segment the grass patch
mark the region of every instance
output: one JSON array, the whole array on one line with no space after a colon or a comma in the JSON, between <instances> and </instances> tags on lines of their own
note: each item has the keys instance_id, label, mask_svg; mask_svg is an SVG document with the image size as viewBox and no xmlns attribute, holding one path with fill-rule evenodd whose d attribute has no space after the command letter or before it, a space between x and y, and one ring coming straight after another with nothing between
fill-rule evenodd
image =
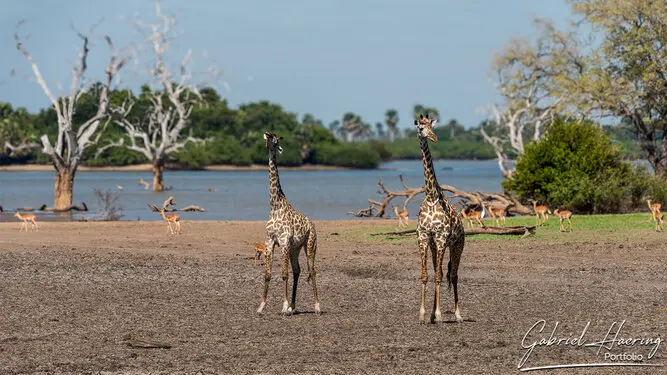
<instances>
[{"instance_id":1,"label":"grass patch","mask_svg":"<svg viewBox=\"0 0 667 375\"><path fill-rule=\"evenodd\" d=\"M650 213L634 213L632 214L576 215L572 216L573 231L564 233L559 231L559 220L551 214L545 225L538 227L535 235L528 237L533 240L545 240L549 242L584 242L594 240L604 240L608 239L629 241L633 238L656 235L663 235L667 232L659 233L654 232L655 224L649 223ZM372 233L397 231L415 228L416 222L412 219L409 228L399 228L395 225L378 222L377 226L366 226L351 228L345 231L348 237L363 243L371 243L386 242L400 244L414 244L416 240L414 235L390 235L372 236ZM471 235L466 238L466 242L485 241L517 241L521 236L505 235L483 235ZM535 226L535 216L520 216L507 218L506 226ZM485 224L490 226L494 225L493 220L486 220ZM564 225L568 228L565 220Z\"/></svg>"}]
</instances>

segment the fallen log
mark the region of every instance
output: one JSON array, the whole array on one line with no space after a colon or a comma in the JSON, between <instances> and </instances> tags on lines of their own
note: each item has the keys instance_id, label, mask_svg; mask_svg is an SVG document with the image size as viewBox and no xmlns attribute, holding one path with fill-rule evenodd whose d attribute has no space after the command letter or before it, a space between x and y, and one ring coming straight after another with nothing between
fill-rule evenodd
<instances>
[{"instance_id":1,"label":"fallen log","mask_svg":"<svg viewBox=\"0 0 667 375\"><path fill-rule=\"evenodd\" d=\"M534 226L523 226L501 227L486 226L482 228L465 228L465 235L487 234L498 235L522 235L522 238L535 233L536 227ZM416 233L416 229L409 229L409 230L375 233L371 233L370 236L385 235L407 235Z\"/></svg>"},{"instance_id":2,"label":"fallen log","mask_svg":"<svg viewBox=\"0 0 667 375\"><path fill-rule=\"evenodd\" d=\"M181 211L187 212L190 211L194 211L203 212L207 211L205 209L195 205L189 205L178 210Z\"/></svg>"},{"instance_id":3,"label":"fallen log","mask_svg":"<svg viewBox=\"0 0 667 375\"><path fill-rule=\"evenodd\" d=\"M487 226L483 228L474 228L466 229L465 232L466 235L484 234L503 235L522 235L522 238L532 234L535 234L536 228L535 226L521 226L501 227L497 227Z\"/></svg>"},{"instance_id":4,"label":"fallen log","mask_svg":"<svg viewBox=\"0 0 667 375\"><path fill-rule=\"evenodd\" d=\"M160 343L144 341L144 340L131 339L124 342L129 347L139 349L171 349L172 345L165 343Z\"/></svg>"},{"instance_id":5,"label":"fallen log","mask_svg":"<svg viewBox=\"0 0 667 375\"><path fill-rule=\"evenodd\" d=\"M49 207L45 204L42 205L39 209L40 211L59 212L64 212L77 211L81 212L82 211L87 212L88 208L84 201L82 202L80 206L78 205L70 205L69 207L62 209L58 209L50 207Z\"/></svg>"},{"instance_id":6,"label":"fallen log","mask_svg":"<svg viewBox=\"0 0 667 375\"><path fill-rule=\"evenodd\" d=\"M31 212L35 210L33 207L22 207L20 208L16 208L15 207L14 212Z\"/></svg>"},{"instance_id":7,"label":"fallen log","mask_svg":"<svg viewBox=\"0 0 667 375\"><path fill-rule=\"evenodd\" d=\"M527 207L522 205L517 199L508 194L494 194L467 192L450 185L439 185L443 193L447 193L446 198L450 200L455 198L467 202L466 206L474 206L481 207L482 200L489 206L495 206L503 208L507 212L513 212L519 214L532 214L531 210ZM424 193L424 187L408 187L401 174L399 178L404 190L391 190L386 187L381 178L378 179L378 188L377 193L383 196L382 201L369 199L370 206L367 208L363 208L356 212L348 212L349 215L360 217L385 217L386 211L393 199L401 197L406 197L402 204L402 210L406 209L408 204L416 197Z\"/></svg>"},{"instance_id":8,"label":"fallen log","mask_svg":"<svg viewBox=\"0 0 667 375\"><path fill-rule=\"evenodd\" d=\"M169 197L163 204L162 209L152 204L146 204L153 212L160 212L163 208L165 212L169 212L180 211L185 212L194 211L203 212L207 211L203 208L195 205L190 205L180 208L181 209L175 208L169 208L169 206L175 205L175 201L174 197Z\"/></svg>"}]
</instances>

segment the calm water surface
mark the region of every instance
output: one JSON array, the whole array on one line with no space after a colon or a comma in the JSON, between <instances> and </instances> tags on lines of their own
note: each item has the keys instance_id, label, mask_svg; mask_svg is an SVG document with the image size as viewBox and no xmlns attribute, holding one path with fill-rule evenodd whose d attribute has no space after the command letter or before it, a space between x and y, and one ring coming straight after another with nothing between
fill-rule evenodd
<instances>
[{"instance_id":1,"label":"calm water surface","mask_svg":"<svg viewBox=\"0 0 667 375\"><path fill-rule=\"evenodd\" d=\"M123 215L122 220L160 220L159 214L151 211L147 206L148 202L159 206L169 196L175 196L177 207L193 204L205 208L207 212L184 212L181 217L185 220L266 220L268 216L268 171L165 171L165 186L173 185L173 190L161 193L153 193L137 183L140 177L152 182L151 172L93 172L79 171L76 176L74 190L74 203L86 202L93 216L99 205L98 200L93 193L94 188L109 189L118 196ZM311 218L317 220L332 220L353 218L346 213L369 206L368 199L381 200L382 196L377 193L377 181L380 176L388 189L402 190L398 176L402 174L409 187L422 186L424 180L421 160L385 162L379 170L327 171L280 171L281 183L284 192L292 204ZM54 172L0 172L0 203L7 211L18 207L38 207L45 203L51 206L53 202L53 186ZM460 161L441 160L433 162L440 184L449 184L464 190L484 190L495 193L500 190L501 175L495 161ZM416 198L408 207L412 217L416 212L421 200ZM5 213L0 221L16 220ZM400 208L404 198L394 200ZM219 192L209 192L209 188L217 188ZM115 185L121 185L124 189L120 192Z\"/></svg>"}]
</instances>

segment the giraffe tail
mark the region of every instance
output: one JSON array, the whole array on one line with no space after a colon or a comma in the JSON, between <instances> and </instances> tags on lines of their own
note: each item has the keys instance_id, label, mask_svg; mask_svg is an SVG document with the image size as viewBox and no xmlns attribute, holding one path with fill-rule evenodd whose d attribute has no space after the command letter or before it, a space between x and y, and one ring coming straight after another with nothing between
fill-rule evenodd
<instances>
[{"instance_id":1,"label":"giraffe tail","mask_svg":"<svg viewBox=\"0 0 667 375\"><path fill-rule=\"evenodd\" d=\"M451 277L450 277L452 265L451 261L452 260L448 261L448 268L446 277L448 282L448 291L452 290L451 289L451 285L452 285L451 281Z\"/></svg>"}]
</instances>

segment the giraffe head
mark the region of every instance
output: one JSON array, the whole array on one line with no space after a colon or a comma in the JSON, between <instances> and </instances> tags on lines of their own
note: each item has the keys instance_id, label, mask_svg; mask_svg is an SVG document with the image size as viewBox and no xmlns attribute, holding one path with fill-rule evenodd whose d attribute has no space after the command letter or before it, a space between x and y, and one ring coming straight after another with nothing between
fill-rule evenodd
<instances>
[{"instance_id":1,"label":"giraffe head","mask_svg":"<svg viewBox=\"0 0 667 375\"><path fill-rule=\"evenodd\" d=\"M268 131L264 133L264 138L266 142L266 146L269 151L272 152L278 151L278 153L282 153L282 148L279 143L279 140L283 138L281 137L280 137L273 133L269 131Z\"/></svg>"},{"instance_id":2,"label":"giraffe head","mask_svg":"<svg viewBox=\"0 0 667 375\"><path fill-rule=\"evenodd\" d=\"M426 138L433 142L437 142L438 139L433 130L433 128L437 122L437 119L430 119L428 113L425 117L423 114L419 114L419 119L415 119L414 123L417 129L420 138Z\"/></svg>"}]
</instances>

